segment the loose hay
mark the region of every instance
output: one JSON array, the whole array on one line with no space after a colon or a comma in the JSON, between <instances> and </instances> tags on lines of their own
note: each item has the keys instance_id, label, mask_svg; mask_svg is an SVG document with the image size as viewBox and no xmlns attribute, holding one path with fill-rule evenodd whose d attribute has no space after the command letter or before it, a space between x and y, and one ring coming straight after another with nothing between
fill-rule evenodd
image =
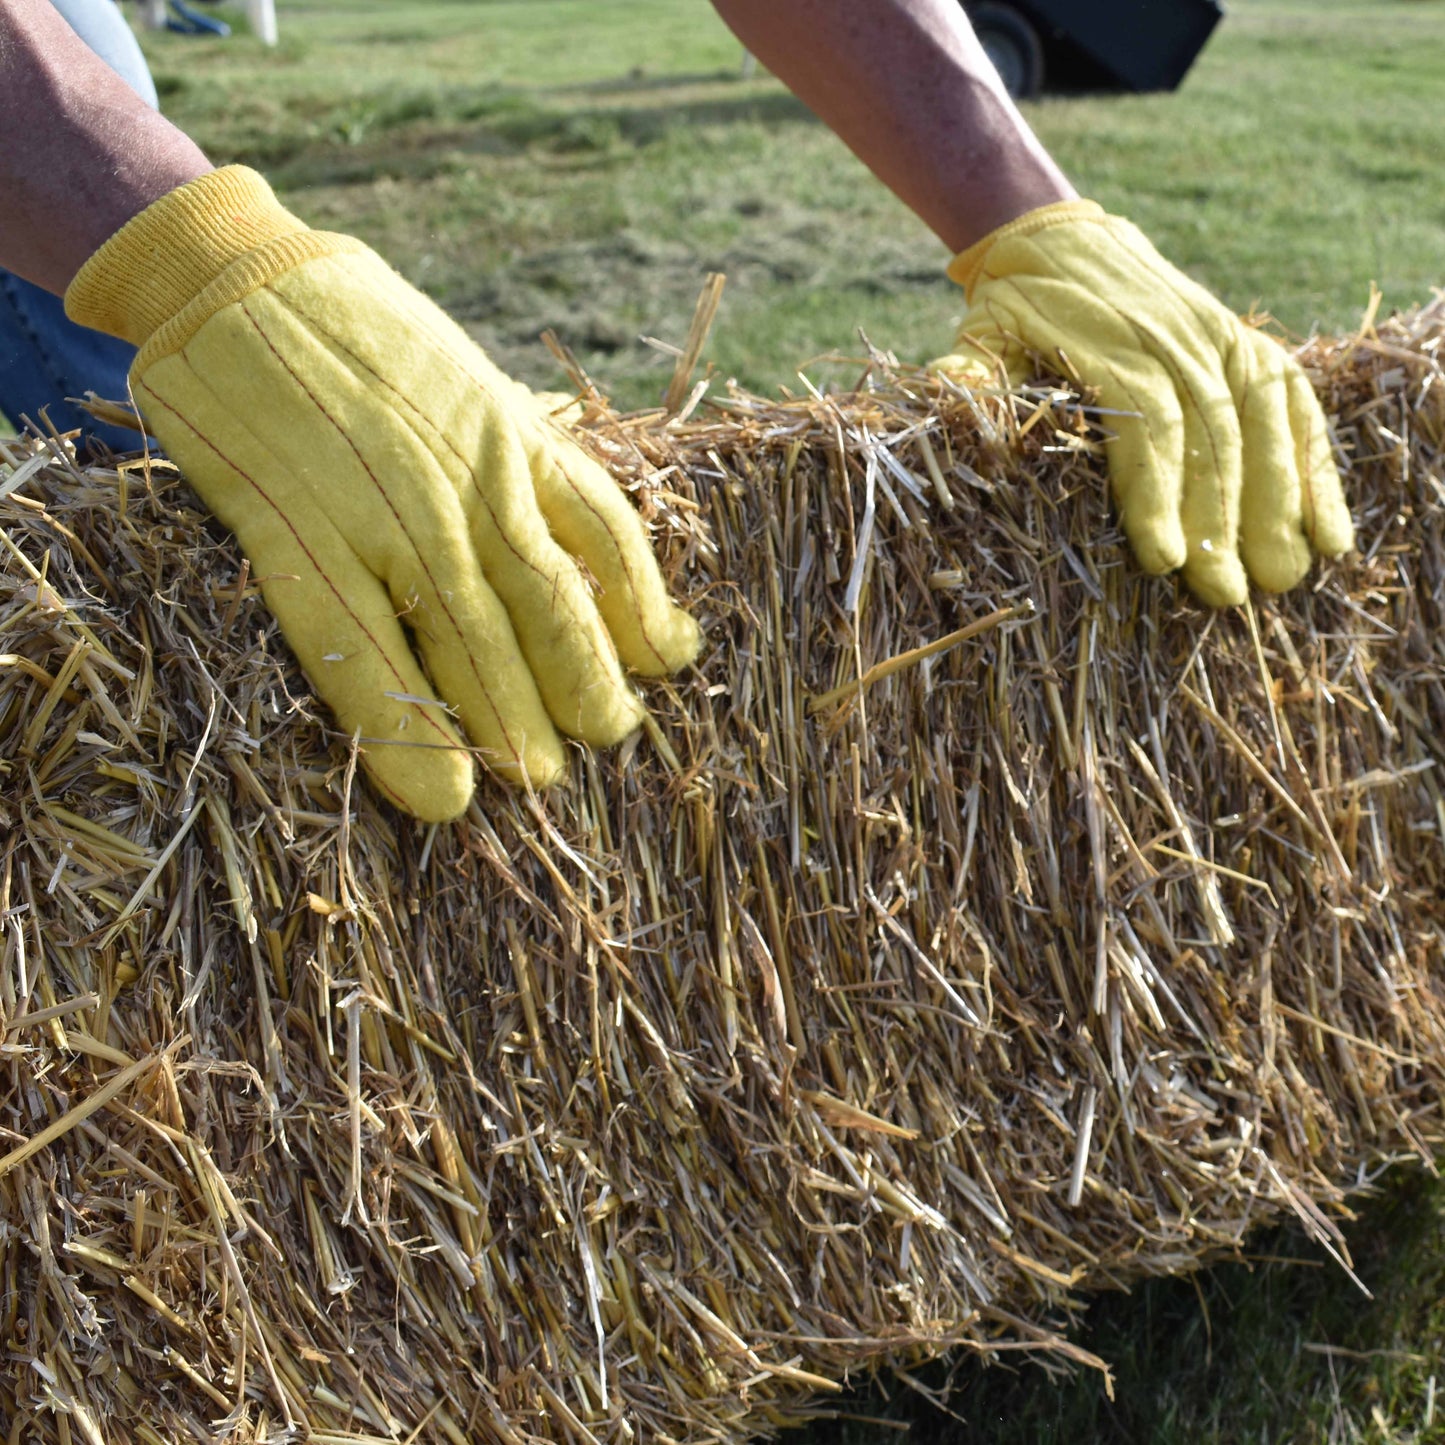
<instances>
[{"instance_id":1,"label":"loose hay","mask_svg":"<svg viewBox=\"0 0 1445 1445\"><path fill-rule=\"evenodd\" d=\"M1304 354L1338 423L1362 551L1289 596L1218 616L1136 573L1109 520L1091 422L1062 391L979 399L879 366L858 395L775 403L741 395L703 420L593 417L595 442L654 518L669 575L705 622L710 648L692 675L649 689L653 726L618 756L577 755L572 788L538 800L486 786L464 825L428 833L376 805L312 704L236 556L164 463L78 469L56 443L8 452L0 598L3 1089L0 1148L0 1410L15 1441L732 1441L789 1421L847 1373L967 1348L1082 1356L1062 1335L1080 1292L1191 1267L1292 1211L1344 1262L1343 1203L1389 1161L1444 1147L1443 847L1445 302Z\"/></svg>"}]
</instances>

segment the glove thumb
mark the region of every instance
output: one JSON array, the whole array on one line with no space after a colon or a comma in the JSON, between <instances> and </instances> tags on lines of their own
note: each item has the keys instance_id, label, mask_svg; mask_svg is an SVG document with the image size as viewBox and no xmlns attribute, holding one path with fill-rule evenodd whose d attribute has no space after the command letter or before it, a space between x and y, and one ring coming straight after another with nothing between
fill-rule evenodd
<instances>
[{"instance_id":1,"label":"glove thumb","mask_svg":"<svg viewBox=\"0 0 1445 1445\"><path fill-rule=\"evenodd\" d=\"M1024 349L995 328L984 326L976 328L970 325L971 318L966 318L949 353L929 361L928 368L973 388L989 386L1004 388L1015 387L1027 379L1029 369Z\"/></svg>"}]
</instances>

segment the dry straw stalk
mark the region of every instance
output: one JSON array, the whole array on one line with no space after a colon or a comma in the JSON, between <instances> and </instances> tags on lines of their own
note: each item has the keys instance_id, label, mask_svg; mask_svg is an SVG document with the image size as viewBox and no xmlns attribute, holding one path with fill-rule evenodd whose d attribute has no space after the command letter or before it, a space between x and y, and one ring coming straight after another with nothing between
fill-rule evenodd
<instances>
[{"instance_id":1,"label":"dry straw stalk","mask_svg":"<svg viewBox=\"0 0 1445 1445\"><path fill-rule=\"evenodd\" d=\"M30 1441L734 1441L795 1418L848 1373L965 1348L1081 1358L1064 1333L1078 1294L1196 1265L1291 1212L1346 1264L1346 1199L1393 1159L1430 1159L1444 1144L1443 846L1445 306L1304 352L1332 412L1359 527L1360 551L1288 596L1216 616L1135 571L1108 517L1095 421L1064 391L978 397L875 362L857 394L773 402L742 395L688 417L591 415L591 440L652 517L669 576L704 621L710 645L694 673L649 689L650 728L615 756L577 755L570 788L537 799L486 786L464 824L428 833L376 805L314 707L236 555L164 462L78 468L60 442L12 444L0 470L0 1015L0 1416Z\"/></svg>"}]
</instances>

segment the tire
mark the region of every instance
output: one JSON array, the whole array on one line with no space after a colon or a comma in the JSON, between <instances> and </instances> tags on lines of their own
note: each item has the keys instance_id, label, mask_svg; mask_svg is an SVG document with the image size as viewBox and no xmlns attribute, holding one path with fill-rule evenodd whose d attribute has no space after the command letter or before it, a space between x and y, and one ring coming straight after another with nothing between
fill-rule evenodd
<instances>
[{"instance_id":1,"label":"tire","mask_svg":"<svg viewBox=\"0 0 1445 1445\"><path fill-rule=\"evenodd\" d=\"M970 7L969 13L975 33L987 56L993 64L1010 96L1016 100L1034 98L1041 89L1044 71L1042 43L1036 30L1027 18L1012 5L993 0Z\"/></svg>"}]
</instances>

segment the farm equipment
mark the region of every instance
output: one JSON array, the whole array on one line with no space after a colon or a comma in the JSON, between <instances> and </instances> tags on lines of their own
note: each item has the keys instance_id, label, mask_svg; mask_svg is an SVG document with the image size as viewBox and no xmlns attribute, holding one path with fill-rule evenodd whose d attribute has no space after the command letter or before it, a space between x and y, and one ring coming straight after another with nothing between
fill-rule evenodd
<instances>
[{"instance_id":1,"label":"farm equipment","mask_svg":"<svg viewBox=\"0 0 1445 1445\"><path fill-rule=\"evenodd\" d=\"M1051 89L1121 89L1133 91L1172 90L1178 86L1224 13L1218 0L1035 0L964 0L976 33L1012 96L1028 99L1047 85Z\"/></svg>"}]
</instances>

